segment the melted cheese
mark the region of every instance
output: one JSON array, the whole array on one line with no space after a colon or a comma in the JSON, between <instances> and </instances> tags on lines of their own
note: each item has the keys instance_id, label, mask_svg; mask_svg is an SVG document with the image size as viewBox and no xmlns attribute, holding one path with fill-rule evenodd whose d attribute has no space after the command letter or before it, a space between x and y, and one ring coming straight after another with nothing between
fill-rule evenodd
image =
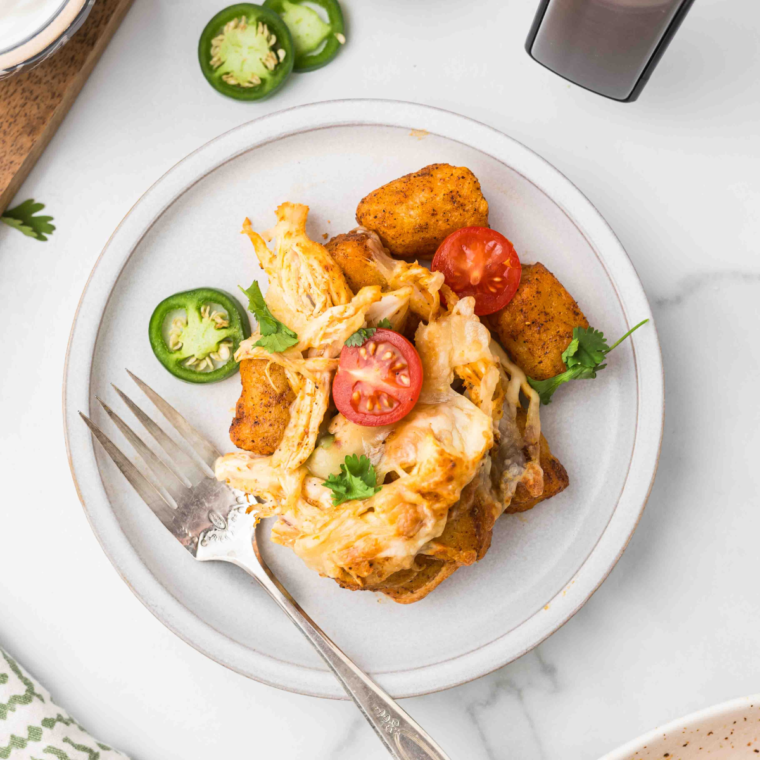
<instances>
[{"instance_id":1,"label":"melted cheese","mask_svg":"<svg viewBox=\"0 0 760 760\"><path fill-rule=\"evenodd\" d=\"M474 312L474 299L445 294L449 311L440 311L443 276L418 265L392 259L375 236L370 235L374 262L393 291L368 286L352 297L343 277L325 249L305 236L306 207L285 203L278 210L278 225L262 238L246 223L246 231L270 280L267 302L274 315L298 333L299 344L277 355L255 346L258 334L241 344L235 358L263 358L282 365L296 396L284 437L272 457L257 457L242 451L224 456L216 463L216 477L264 501L261 513L278 515L271 540L292 548L312 570L354 587L374 587L398 571L413 568L416 555L432 549L467 484L469 496L499 501L495 509L506 507L518 482L524 482L532 494L540 486L538 397L521 371L495 343ZM424 380L419 402L408 416L391 426L372 428L355 425L338 413L327 427L334 439L329 447L315 447L329 407L332 379L344 341L356 330L388 318L397 329L403 327L408 310L430 321L419 326L414 339L423 365ZM339 471L347 455L367 456L374 466L381 489L371 498L335 505L323 481ZM524 437L516 423L521 392L529 401ZM465 383L465 395L455 392L451 386L457 377ZM263 239L277 239L274 253Z\"/></svg>"},{"instance_id":2,"label":"melted cheese","mask_svg":"<svg viewBox=\"0 0 760 760\"><path fill-rule=\"evenodd\" d=\"M274 526L272 540L289 546L313 569L323 575L360 586L377 584L399 570L411 568L420 549L443 532L449 510L457 501L463 489L474 477L484 456L493 443L491 420L463 396L458 396L443 405L419 405L405 418L396 425L386 440L376 468L379 481L390 471L400 476L370 498L333 507L325 495L327 491L317 478L308 479L303 499Z\"/></svg>"},{"instance_id":3,"label":"melted cheese","mask_svg":"<svg viewBox=\"0 0 760 760\"><path fill-rule=\"evenodd\" d=\"M317 446L305 465L311 474L325 480L332 474L340 474L340 466L344 463L346 456L367 456L373 465L378 463L382 454L382 445L392 430L393 426L366 427L350 422L341 413L334 417L329 426L328 431L334 438L328 446Z\"/></svg>"}]
</instances>

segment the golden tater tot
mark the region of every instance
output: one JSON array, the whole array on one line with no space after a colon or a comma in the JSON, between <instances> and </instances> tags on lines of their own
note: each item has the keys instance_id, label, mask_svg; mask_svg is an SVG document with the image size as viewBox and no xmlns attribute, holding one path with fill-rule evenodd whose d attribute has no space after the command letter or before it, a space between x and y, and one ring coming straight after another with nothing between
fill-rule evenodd
<instances>
[{"instance_id":1,"label":"golden tater tot","mask_svg":"<svg viewBox=\"0 0 760 760\"><path fill-rule=\"evenodd\" d=\"M370 248L370 236L367 232L354 231L333 237L325 246L333 259L343 272L350 287L356 294L362 287L376 285L386 289L388 283L378 268Z\"/></svg>"},{"instance_id":2,"label":"golden tater tot","mask_svg":"<svg viewBox=\"0 0 760 760\"><path fill-rule=\"evenodd\" d=\"M508 513L514 513L528 511L541 502L546 500L565 490L569 485L569 477L567 471L561 463L552 453L545 437L541 433L539 448L539 462L543 472L543 478L544 488L542 494L536 497L530 495L524 484L519 482L512 500L506 511ZM524 430L526 415L524 410L518 408L517 415L517 421L519 429Z\"/></svg>"},{"instance_id":3,"label":"golden tater tot","mask_svg":"<svg viewBox=\"0 0 760 760\"><path fill-rule=\"evenodd\" d=\"M240 364L242 391L236 406L236 414L230 428L230 440L238 447L256 454L267 456L273 454L281 442L285 430L290 420L290 406L295 398L282 366L272 363L267 371L267 359L244 359Z\"/></svg>"},{"instance_id":4,"label":"golden tater tot","mask_svg":"<svg viewBox=\"0 0 760 760\"><path fill-rule=\"evenodd\" d=\"M504 308L483 319L513 360L529 377L539 380L547 379L565 371L566 367L561 357L572 339L573 329L577 327L588 328L588 322L576 302L555 276L542 264L522 265L522 278L515 296Z\"/></svg>"},{"instance_id":5,"label":"golden tater tot","mask_svg":"<svg viewBox=\"0 0 760 760\"><path fill-rule=\"evenodd\" d=\"M460 228L470 226L488 226L488 204L481 191L480 182L467 167L454 167L447 164L434 164L395 180L375 190L364 198L357 207L356 219L361 226L376 232L393 256L431 259L441 242L451 233Z\"/></svg>"}]
</instances>

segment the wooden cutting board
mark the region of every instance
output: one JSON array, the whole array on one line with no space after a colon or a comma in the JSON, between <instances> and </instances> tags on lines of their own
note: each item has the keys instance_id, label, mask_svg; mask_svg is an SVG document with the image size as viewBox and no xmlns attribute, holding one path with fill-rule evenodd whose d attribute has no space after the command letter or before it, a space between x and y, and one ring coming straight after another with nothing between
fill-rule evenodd
<instances>
[{"instance_id":1,"label":"wooden cutting board","mask_svg":"<svg viewBox=\"0 0 760 760\"><path fill-rule=\"evenodd\" d=\"M55 54L33 69L0 82L0 213L7 207L52 137L76 98L105 48L127 12L133 0L97 0L82 28Z\"/></svg>"}]
</instances>

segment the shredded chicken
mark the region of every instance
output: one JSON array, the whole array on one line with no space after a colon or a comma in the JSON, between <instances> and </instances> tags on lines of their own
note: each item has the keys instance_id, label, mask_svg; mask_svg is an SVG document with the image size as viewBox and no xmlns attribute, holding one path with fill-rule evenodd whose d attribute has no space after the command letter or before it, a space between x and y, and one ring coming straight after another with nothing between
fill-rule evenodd
<instances>
[{"instance_id":1,"label":"shredded chicken","mask_svg":"<svg viewBox=\"0 0 760 760\"><path fill-rule=\"evenodd\" d=\"M256 346L258 332L240 345L236 359L259 359L282 367L295 396L281 442L272 455L264 458L245 452L230 453L217 461L216 476L262 501L261 514L278 516L271 539L292 549L312 569L353 588L380 588L393 574L415 572L417 556L448 557L443 534L451 514L459 518L474 503L489 511L488 525L507 506L520 482L533 494L542 488L539 448L538 398L523 374L491 339L490 332L474 313L474 298L459 299L444 286L442 273L434 273L417 264L392 259L374 232L369 234L370 261L383 285L371 284L352 294L341 272L324 247L308 239L305 230L308 207L286 203L277 208L277 226L260 237L247 219L244 227L271 282L265 299L274 316L298 334L298 344L278 354ZM424 320L416 330L415 343L423 365L424 381L418 403L406 417L391 426L369 428L354 424L339 414L329 417L331 385L341 351L348 337L362 327L373 327L386 318L394 329L403 330L409 313ZM348 455L366 455L375 469L379 491L368 498L335 505L324 480L337 473ZM521 392L529 401L524 435L516 421ZM330 435L329 445L319 446L320 436ZM447 307L441 308L440 292L444 292ZM481 555L470 550L468 563ZM276 240L271 252L264 240Z\"/></svg>"},{"instance_id":2,"label":"shredded chicken","mask_svg":"<svg viewBox=\"0 0 760 760\"><path fill-rule=\"evenodd\" d=\"M491 337L489 331L474 313L475 299L470 297L457 301L450 313L430 323L420 325L415 336L415 342L423 364L424 379L420 400L425 403L440 403L458 394L451 388L456 375L466 382L468 397L485 413L493 418L501 417L501 403L503 396L500 385L499 363L490 350Z\"/></svg>"},{"instance_id":3,"label":"shredded chicken","mask_svg":"<svg viewBox=\"0 0 760 760\"><path fill-rule=\"evenodd\" d=\"M304 495L295 508L278 521L272 532L272 540L289 546L312 568L326 576L365 586L379 583L395 572L411 567L420 548L443 532L450 507L458 500L462 490L473 478L484 456L493 443L491 420L463 396L441 405L419 405L398 424L386 440L376 469L380 481L390 472L399 476L370 498L333 507L318 479L308 479Z\"/></svg>"},{"instance_id":4,"label":"shredded chicken","mask_svg":"<svg viewBox=\"0 0 760 760\"><path fill-rule=\"evenodd\" d=\"M246 219L243 225L243 231L251 240L260 263L269 278L269 289L266 295L267 304L275 317L300 335L310 320L320 315L330 307L347 303L353 296L343 274L324 247L308 238L305 228L309 210L308 206L285 202L276 209L277 221L276 226L260 235L253 230L250 220ZM275 239L275 252L270 251L265 242Z\"/></svg>"},{"instance_id":5,"label":"shredded chicken","mask_svg":"<svg viewBox=\"0 0 760 760\"><path fill-rule=\"evenodd\" d=\"M358 227L356 231L368 234L367 247L375 266L392 290L408 286L412 288L410 307L413 313L428 321L435 317L440 307L440 291L444 281L443 273L430 271L416 262L410 262L393 259L375 232Z\"/></svg>"}]
</instances>

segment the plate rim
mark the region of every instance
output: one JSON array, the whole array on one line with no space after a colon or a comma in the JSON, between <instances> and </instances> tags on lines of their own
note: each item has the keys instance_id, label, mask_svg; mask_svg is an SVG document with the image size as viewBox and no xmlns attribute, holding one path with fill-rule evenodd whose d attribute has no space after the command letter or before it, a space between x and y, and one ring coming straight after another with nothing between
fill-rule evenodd
<instances>
[{"instance_id":1,"label":"plate rim","mask_svg":"<svg viewBox=\"0 0 760 760\"><path fill-rule=\"evenodd\" d=\"M89 410L92 356L102 319L114 286L134 249L168 207L202 178L239 155L278 139L316 129L346 126L381 126L420 129L475 148L520 174L550 198L582 234L597 255L619 297L621 310L630 325L629 310L652 320L652 329L632 337L639 406L628 474L613 513L594 547L564 588L519 626L473 651L434 664L380 674L377 679L395 697L411 697L445 690L488 674L530 651L567 622L599 588L624 552L641 517L655 479L663 435L664 407L664 379L660 347L653 315L637 273L618 238L595 207L568 178L526 146L491 126L444 109L396 100L346 99L306 104L265 115L227 131L196 149L160 176L134 204L111 235L97 259L85 285L74 316L65 357L63 385L63 420L67 457L77 493L89 523L109 561L143 604L166 626L194 648L228 668L267 685L311 696L347 699L330 672L277 660L232 640L190 611L149 572L119 527L110 506L103 510L91 503L96 495L109 504L95 462L92 438L84 426L75 426L79 409ZM110 264L112 279L101 285L107 251L119 252L117 243L130 250ZM74 363L82 358L87 369L78 396L74 391ZM97 298L97 327L85 319Z\"/></svg>"}]
</instances>

